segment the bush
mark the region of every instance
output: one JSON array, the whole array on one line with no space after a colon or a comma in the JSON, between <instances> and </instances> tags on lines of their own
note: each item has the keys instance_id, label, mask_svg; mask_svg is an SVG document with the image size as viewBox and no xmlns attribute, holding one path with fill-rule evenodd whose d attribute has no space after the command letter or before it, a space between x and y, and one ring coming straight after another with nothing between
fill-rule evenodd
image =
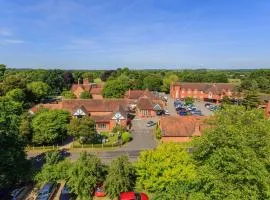
<instances>
[{"instance_id":1,"label":"bush","mask_svg":"<svg viewBox=\"0 0 270 200\"><path fill-rule=\"evenodd\" d=\"M120 125L116 125L112 130L113 133L119 133L117 132L121 133L126 132L126 128Z\"/></svg>"},{"instance_id":2,"label":"bush","mask_svg":"<svg viewBox=\"0 0 270 200\"><path fill-rule=\"evenodd\" d=\"M157 139L161 139L162 135L161 129L158 127L156 127L155 134L155 135Z\"/></svg>"},{"instance_id":3,"label":"bush","mask_svg":"<svg viewBox=\"0 0 270 200\"><path fill-rule=\"evenodd\" d=\"M128 132L123 132L121 136L122 142L124 143L129 142L132 138L131 134Z\"/></svg>"}]
</instances>

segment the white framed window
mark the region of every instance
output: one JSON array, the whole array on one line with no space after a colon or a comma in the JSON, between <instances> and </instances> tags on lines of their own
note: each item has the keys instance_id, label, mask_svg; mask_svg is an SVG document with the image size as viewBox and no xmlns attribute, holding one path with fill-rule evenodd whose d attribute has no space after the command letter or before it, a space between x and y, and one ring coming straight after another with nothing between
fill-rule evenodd
<instances>
[{"instance_id":1,"label":"white framed window","mask_svg":"<svg viewBox=\"0 0 270 200\"><path fill-rule=\"evenodd\" d=\"M106 124L104 123L98 123L98 128L101 129L106 129Z\"/></svg>"}]
</instances>

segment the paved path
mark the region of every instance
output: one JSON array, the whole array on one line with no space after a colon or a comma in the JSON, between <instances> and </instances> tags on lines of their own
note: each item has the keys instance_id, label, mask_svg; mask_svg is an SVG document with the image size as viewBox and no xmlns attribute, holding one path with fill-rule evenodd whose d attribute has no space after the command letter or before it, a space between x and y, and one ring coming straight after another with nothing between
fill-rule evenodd
<instances>
[{"instance_id":1,"label":"paved path","mask_svg":"<svg viewBox=\"0 0 270 200\"><path fill-rule=\"evenodd\" d=\"M177 116L177 113L174 106L174 101L169 94L168 96L167 94L168 99L166 109L169 111L170 115L175 116Z\"/></svg>"}]
</instances>

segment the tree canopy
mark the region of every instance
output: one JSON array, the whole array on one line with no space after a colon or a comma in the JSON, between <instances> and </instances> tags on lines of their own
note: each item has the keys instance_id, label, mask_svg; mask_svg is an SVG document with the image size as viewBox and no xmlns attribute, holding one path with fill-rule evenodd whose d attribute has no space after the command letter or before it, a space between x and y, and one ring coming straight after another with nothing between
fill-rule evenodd
<instances>
[{"instance_id":1,"label":"tree canopy","mask_svg":"<svg viewBox=\"0 0 270 200\"><path fill-rule=\"evenodd\" d=\"M72 165L68 173L68 182L67 182L71 191L75 193L78 197L79 199L83 200L87 200L92 199L92 194L97 183L100 183L104 181L105 172L104 171L104 167L101 162L100 159L93 155L85 153L82 153L78 160Z\"/></svg>"},{"instance_id":2,"label":"tree canopy","mask_svg":"<svg viewBox=\"0 0 270 200\"><path fill-rule=\"evenodd\" d=\"M60 110L45 110L45 111L38 113L34 117L32 122L33 132L33 142L39 145L44 144L53 144L62 140L66 138L67 134L67 125L69 122L69 118L70 116L68 112Z\"/></svg>"},{"instance_id":3,"label":"tree canopy","mask_svg":"<svg viewBox=\"0 0 270 200\"><path fill-rule=\"evenodd\" d=\"M50 91L50 88L46 83L39 81L35 82L32 82L27 85L27 89L34 95L35 99L35 100L39 101L40 100L43 98L47 97Z\"/></svg>"},{"instance_id":4,"label":"tree canopy","mask_svg":"<svg viewBox=\"0 0 270 200\"><path fill-rule=\"evenodd\" d=\"M92 142L94 141L97 133L95 125L95 121L89 116L85 116L81 118L72 118L69 125L68 126L68 131L69 135L75 136L78 140L78 138L82 139L80 141L83 143L88 142L86 141Z\"/></svg>"},{"instance_id":5,"label":"tree canopy","mask_svg":"<svg viewBox=\"0 0 270 200\"><path fill-rule=\"evenodd\" d=\"M108 171L108 174L104 183L104 186L107 194L111 199L115 198L122 192L131 191L135 185L135 179L136 181L135 175L135 171L132 165L129 161L127 155L123 155L112 161Z\"/></svg>"},{"instance_id":6,"label":"tree canopy","mask_svg":"<svg viewBox=\"0 0 270 200\"><path fill-rule=\"evenodd\" d=\"M214 118L209 121L212 128L207 129L203 136L194 141L194 148L193 157L199 168L198 170L197 191L204 195L205 199L270 199L269 163L270 147L270 121L266 119L261 111L255 109L251 110L247 110L243 107L237 106L225 106L222 110L217 113Z\"/></svg>"},{"instance_id":7,"label":"tree canopy","mask_svg":"<svg viewBox=\"0 0 270 200\"><path fill-rule=\"evenodd\" d=\"M92 96L88 91L84 91L80 94L80 98L83 99L91 99L92 97Z\"/></svg>"}]
</instances>

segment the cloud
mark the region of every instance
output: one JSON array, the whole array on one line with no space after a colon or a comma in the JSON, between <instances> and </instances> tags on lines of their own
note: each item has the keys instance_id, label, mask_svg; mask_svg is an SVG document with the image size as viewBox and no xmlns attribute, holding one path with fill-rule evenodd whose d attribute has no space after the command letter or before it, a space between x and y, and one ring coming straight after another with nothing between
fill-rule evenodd
<instances>
[{"instance_id":1,"label":"cloud","mask_svg":"<svg viewBox=\"0 0 270 200\"><path fill-rule=\"evenodd\" d=\"M1 46L12 45L25 43L25 41L24 40L16 39L0 39L0 44Z\"/></svg>"},{"instance_id":2,"label":"cloud","mask_svg":"<svg viewBox=\"0 0 270 200\"><path fill-rule=\"evenodd\" d=\"M14 35L13 34L11 30L7 28L0 28L0 36L6 36L4 37L10 36Z\"/></svg>"}]
</instances>

